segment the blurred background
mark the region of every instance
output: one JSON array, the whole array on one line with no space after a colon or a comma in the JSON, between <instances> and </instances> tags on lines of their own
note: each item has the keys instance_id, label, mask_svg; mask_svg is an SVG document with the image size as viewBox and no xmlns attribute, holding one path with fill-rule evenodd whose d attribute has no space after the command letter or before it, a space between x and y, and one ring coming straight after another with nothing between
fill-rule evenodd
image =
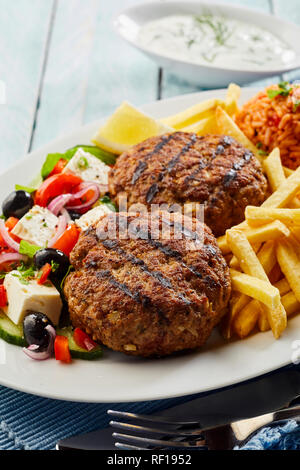
<instances>
[{"instance_id":1,"label":"blurred background","mask_svg":"<svg viewBox=\"0 0 300 470\"><path fill-rule=\"evenodd\" d=\"M107 116L124 98L137 106L154 100L174 96L199 90L200 89L183 81L164 70L160 70L156 64L126 43L112 29L112 19L120 10L144 0L14 0L0 0L0 79L3 83L0 88L0 97L6 94L6 104L0 104L0 172L28 152L40 147L51 140L88 122ZM258 9L300 24L299 0L223 0L223 3L237 4ZM277 82L279 77L273 77L263 82L251 84L257 86ZM300 78L300 71L291 73L285 78Z\"/></svg>"}]
</instances>

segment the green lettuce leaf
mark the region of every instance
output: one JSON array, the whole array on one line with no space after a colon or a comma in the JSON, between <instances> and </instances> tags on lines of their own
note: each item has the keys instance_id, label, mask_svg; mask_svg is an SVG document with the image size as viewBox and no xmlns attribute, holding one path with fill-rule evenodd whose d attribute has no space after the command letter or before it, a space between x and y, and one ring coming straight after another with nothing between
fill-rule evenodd
<instances>
[{"instance_id":1,"label":"green lettuce leaf","mask_svg":"<svg viewBox=\"0 0 300 470\"><path fill-rule=\"evenodd\" d=\"M41 248L41 247L31 244L24 240L21 240L20 244L19 253L27 256L31 258L33 258L36 252L42 249Z\"/></svg>"}]
</instances>

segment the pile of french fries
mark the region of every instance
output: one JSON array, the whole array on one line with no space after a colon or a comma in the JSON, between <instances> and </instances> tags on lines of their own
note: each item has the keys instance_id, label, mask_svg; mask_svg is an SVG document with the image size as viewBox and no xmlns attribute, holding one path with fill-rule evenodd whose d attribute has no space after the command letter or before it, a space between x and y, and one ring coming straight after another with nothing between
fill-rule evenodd
<instances>
[{"instance_id":1,"label":"pile of french fries","mask_svg":"<svg viewBox=\"0 0 300 470\"><path fill-rule=\"evenodd\" d=\"M247 206L245 213L245 221L239 225L228 230L225 236L218 238L219 246L225 256L230 268L233 292L230 304L230 310L222 325L223 336L227 339L236 334L241 338L246 338L257 326L260 331L266 331L271 328L275 338L279 338L287 325L287 317L300 312L300 202L297 196L300 192L300 167L294 172L286 172L282 166L280 156L279 149L275 149L265 160L263 165L269 180L270 189L274 192L260 207Z\"/></svg>"},{"instance_id":2,"label":"pile of french fries","mask_svg":"<svg viewBox=\"0 0 300 470\"><path fill-rule=\"evenodd\" d=\"M238 103L241 89L232 83L228 88L226 100L211 99L197 104L180 113L161 120L176 130L195 133L200 136L210 133L231 136L254 154L260 160L269 182L270 196L261 207L247 207L245 213L245 221L227 231L225 236L218 238L219 246L229 264L233 291L228 315L224 319L222 325L222 333L227 340L236 335L240 338L244 338L254 331L267 331L271 329L276 339L280 337L287 325L287 317L300 312L300 198L300 167L295 172L282 166L279 149L275 149L267 158L261 155L259 149L254 146L234 122L234 116L238 110Z\"/></svg>"}]
</instances>

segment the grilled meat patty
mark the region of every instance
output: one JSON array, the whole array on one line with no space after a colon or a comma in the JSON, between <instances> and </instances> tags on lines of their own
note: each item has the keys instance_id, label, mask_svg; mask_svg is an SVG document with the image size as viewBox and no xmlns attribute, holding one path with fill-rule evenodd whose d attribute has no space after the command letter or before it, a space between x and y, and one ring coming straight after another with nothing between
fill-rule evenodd
<instances>
[{"instance_id":1,"label":"grilled meat patty","mask_svg":"<svg viewBox=\"0 0 300 470\"><path fill-rule=\"evenodd\" d=\"M204 221L212 230L216 236L223 235L227 229L243 221L245 209L247 205L259 206L265 200L267 191L267 182L262 172L260 164L253 154L229 136L209 135L202 137L198 137L194 134L179 132L151 138L133 147L119 157L109 176L109 189L116 202L120 204L121 198L127 197L128 207L137 203L142 203L148 206L152 204L176 204L197 203L204 204Z\"/></svg>"},{"instance_id":2,"label":"grilled meat patty","mask_svg":"<svg viewBox=\"0 0 300 470\"><path fill-rule=\"evenodd\" d=\"M167 212L158 212L152 216L122 213L105 215L96 226L91 227L81 234L78 242L71 254L71 262L75 269L66 279L64 291L69 307L70 317L74 327L80 327L96 340L111 348L131 355L150 356L165 356L177 351L197 348L204 344L225 312L229 300L231 289L229 270L210 229L195 219L189 218L189 227L183 226L180 214L171 214ZM129 226L130 239L124 239L124 224ZM107 237L115 223L117 235L111 239ZM153 227L159 230L160 236L150 237Z\"/></svg>"}]
</instances>

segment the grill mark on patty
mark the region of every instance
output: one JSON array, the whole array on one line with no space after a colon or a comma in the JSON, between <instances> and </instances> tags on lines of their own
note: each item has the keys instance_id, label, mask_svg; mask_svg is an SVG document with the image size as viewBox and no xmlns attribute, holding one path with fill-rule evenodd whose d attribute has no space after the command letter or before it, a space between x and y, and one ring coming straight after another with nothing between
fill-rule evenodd
<instances>
[{"instance_id":1,"label":"grill mark on patty","mask_svg":"<svg viewBox=\"0 0 300 470\"><path fill-rule=\"evenodd\" d=\"M149 244L154 248L155 248L162 252L167 258L170 257L176 259L183 267L187 269L198 278L203 279L203 275L199 272L192 266L188 265L183 261L181 253L173 249L167 245L165 245L160 242L156 240L153 240L151 237L150 231L146 232L147 231L140 230L137 235L138 238Z\"/></svg>"},{"instance_id":2,"label":"grill mark on patty","mask_svg":"<svg viewBox=\"0 0 300 470\"><path fill-rule=\"evenodd\" d=\"M159 241L151 238L151 232L148 228L148 231L142 229L137 232L135 232L135 236L151 246L156 249L160 251L167 257L174 258L181 266L185 268L191 273L198 278L203 280L205 283L210 284L209 279L212 279L212 283L216 282L209 276L204 277L194 266L186 264L183 259L182 254L176 250L173 249L167 245L163 244ZM203 249L213 256L220 262L221 258L218 256L217 251L211 244L207 245L203 244ZM124 219L125 216L120 214L115 214L117 223L120 224L120 218ZM103 243L103 241L109 241L100 239L96 236L97 240Z\"/></svg>"},{"instance_id":3,"label":"grill mark on patty","mask_svg":"<svg viewBox=\"0 0 300 470\"><path fill-rule=\"evenodd\" d=\"M221 285L215 281L212 277L208 275L204 277L203 276L203 275L196 270L193 266L187 264L183 261L181 253L180 253L175 250L174 250L167 245L163 245L163 244L155 240L149 240L149 243L155 248L162 252L166 257L170 257L176 259L176 261L194 275L200 279L201 279L207 284L213 287L217 286Z\"/></svg>"},{"instance_id":4,"label":"grill mark on patty","mask_svg":"<svg viewBox=\"0 0 300 470\"><path fill-rule=\"evenodd\" d=\"M177 164L182 156L189 151L192 146L194 145L197 140L197 138L196 134L192 134L190 141L185 145L182 148L168 163L166 167L162 170L158 176L157 180L159 180L157 182L151 185L146 195L146 201L149 205L153 199L158 192L159 190L159 183L163 180L166 173L170 173L174 168Z\"/></svg>"},{"instance_id":5,"label":"grill mark on patty","mask_svg":"<svg viewBox=\"0 0 300 470\"><path fill-rule=\"evenodd\" d=\"M186 184L191 180L196 180L196 177L200 171L209 167L209 164L212 162L208 161L204 162L205 161L201 160L196 170L186 177L184 181L184 184ZM215 156L215 151L212 156L212 159L214 159L216 155Z\"/></svg>"},{"instance_id":6,"label":"grill mark on patty","mask_svg":"<svg viewBox=\"0 0 300 470\"><path fill-rule=\"evenodd\" d=\"M174 228L174 229L178 231L182 234L187 238L194 240L198 240L199 241L200 239L197 233L183 226L180 222L172 221L165 219L162 216L162 222L167 225Z\"/></svg>"},{"instance_id":7,"label":"grill mark on patty","mask_svg":"<svg viewBox=\"0 0 300 470\"><path fill-rule=\"evenodd\" d=\"M111 273L110 271L106 270L101 270L96 272L97 279L101 280L106 279L114 287L118 289L137 303L141 305L146 308L149 307L153 307L157 313L169 323L168 319L165 315L163 311L156 306L149 297L139 292L134 292L124 283L119 282Z\"/></svg>"},{"instance_id":8,"label":"grill mark on patty","mask_svg":"<svg viewBox=\"0 0 300 470\"><path fill-rule=\"evenodd\" d=\"M159 151L168 143L173 139L175 134L171 134L169 137L163 136L161 140L155 147L152 151L145 155L144 159L140 161L135 169L132 177L131 184L134 185L138 180L146 169L148 168L148 164L145 162Z\"/></svg>"},{"instance_id":9,"label":"grill mark on patty","mask_svg":"<svg viewBox=\"0 0 300 470\"><path fill-rule=\"evenodd\" d=\"M211 159L205 162L205 164L202 160L196 170L186 177L183 184L188 184L190 180L195 180L200 182L202 181L196 178L200 171L206 169L211 168L213 161L217 155L223 155L226 147L228 147L233 144L234 140L229 136L225 136L220 140L220 144L217 147L216 151L213 151L213 154L211 155ZM232 169L228 171L228 173L224 176L223 183L226 188L230 182L237 177L237 171L241 170L245 164L245 160L241 166L239 163L234 164ZM251 152L247 151L242 158L246 159L245 156L249 156ZM252 158L250 157L248 161Z\"/></svg>"},{"instance_id":10,"label":"grill mark on patty","mask_svg":"<svg viewBox=\"0 0 300 470\"><path fill-rule=\"evenodd\" d=\"M101 242L105 248L109 250L113 250L128 261L133 265L139 266L141 270L149 275L156 280L165 288L172 290L178 297L180 299L187 305L191 305L191 303L183 294L176 292L169 279L165 278L161 272L156 271L152 271L149 267L144 261L137 257L123 250L119 245L118 241L114 240L105 240Z\"/></svg>"},{"instance_id":11,"label":"grill mark on patty","mask_svg":"<svg viewBox=\"0 0 300 470\"><path fill-rule=\"evenodd\" d=\"M231 169L224 175L222 184L226 189L231 183L231 182L235 180L237 176L239 171L241 171L246 164L250 161L253 156L252 152L248 151L246 151L240 159L239 162L234 163Z\"/></svg>"}]
</instances>

